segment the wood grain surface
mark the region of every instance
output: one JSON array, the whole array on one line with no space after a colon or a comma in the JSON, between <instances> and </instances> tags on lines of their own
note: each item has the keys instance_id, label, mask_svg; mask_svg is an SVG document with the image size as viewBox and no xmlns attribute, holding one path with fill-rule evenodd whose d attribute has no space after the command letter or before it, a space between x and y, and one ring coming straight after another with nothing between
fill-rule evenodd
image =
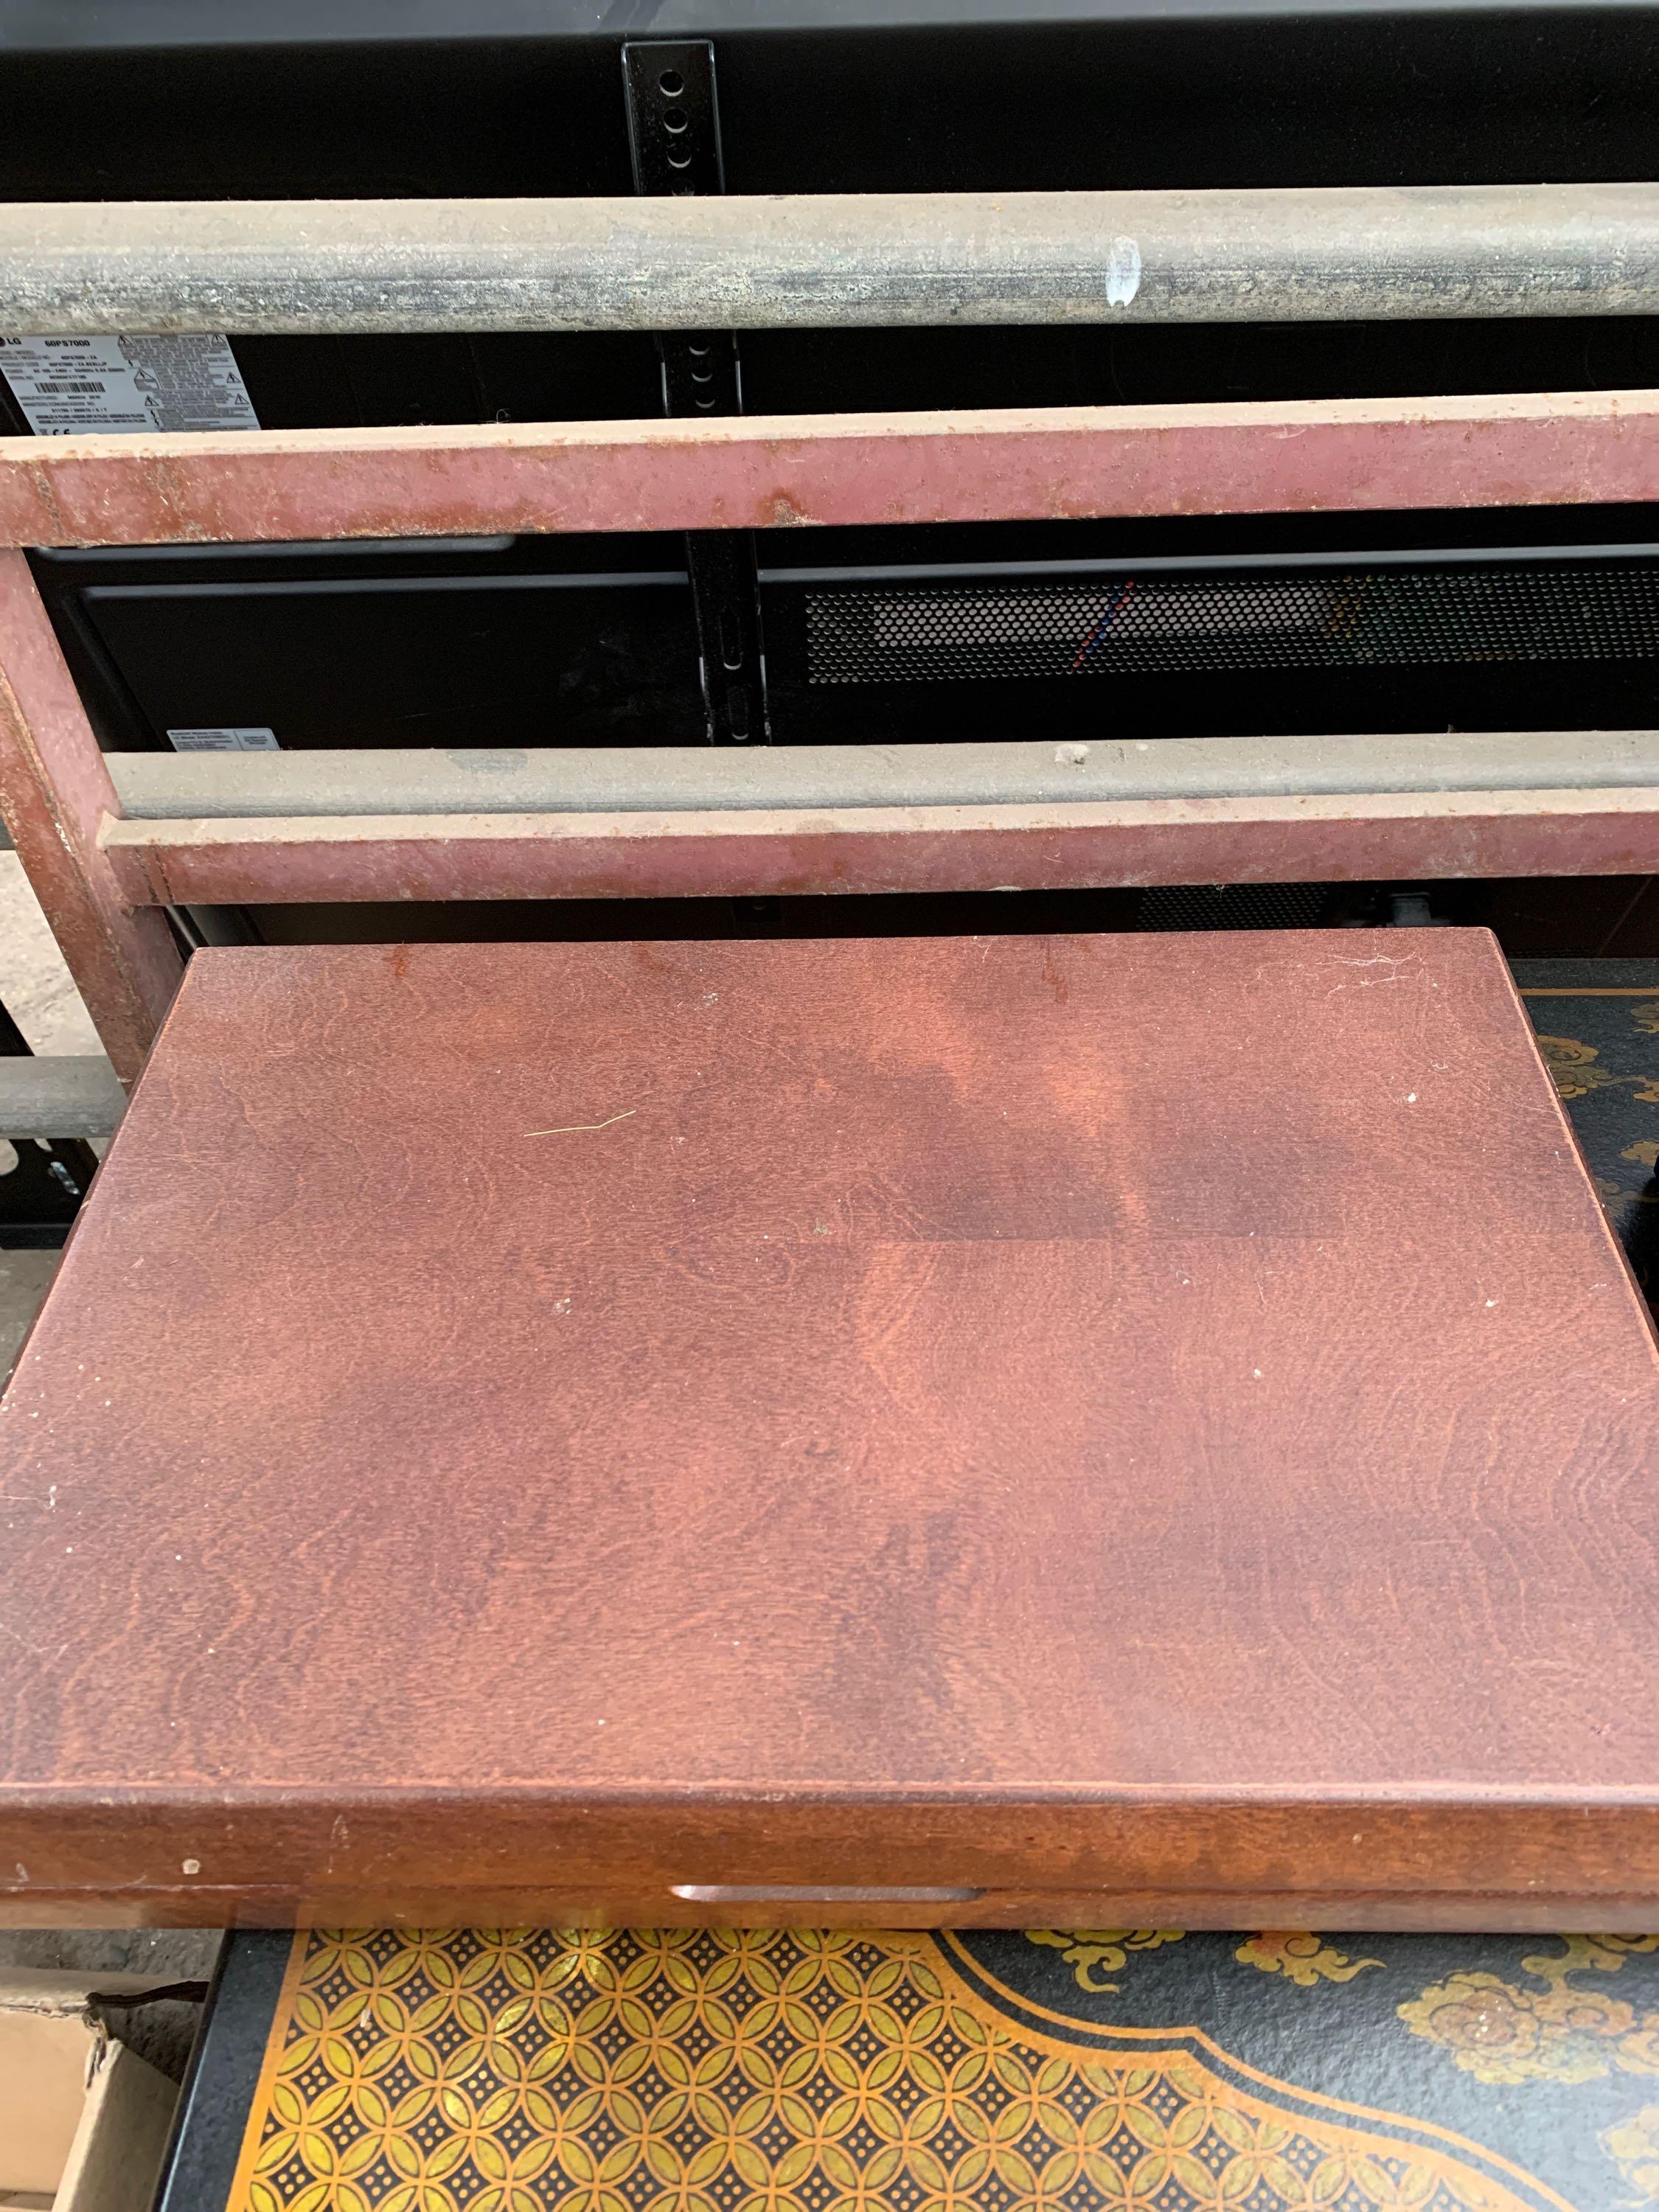
<instances>
[{"instance_id":1,"label":"wood grain surface","mask_svg":"<svg viewBox=\"0 0 1659 2212\"><path fill-rule=\"evenodd\" d=\"M16 1920L1094 1922L1151 1925L1638 1926L1659 1909L1659 1355L1492 940L1449 931L232 950L197 954L0 1412L0 1916Z\"/></svg>"}]
</instances>

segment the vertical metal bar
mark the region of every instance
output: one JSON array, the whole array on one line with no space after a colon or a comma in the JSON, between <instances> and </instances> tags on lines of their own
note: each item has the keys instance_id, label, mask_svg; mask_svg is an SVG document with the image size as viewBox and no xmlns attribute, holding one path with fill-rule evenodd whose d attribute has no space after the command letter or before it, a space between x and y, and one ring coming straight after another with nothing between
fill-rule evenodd
<instances>
[{"instance_id":1,"label":"vertical metal bar","mask_svg":"<svg viewBox=\"0 0 1659 2212\"><path fill-rule=\"evenodd\" d=\"M623 76L635 186L642 195L719 195L725 190L713 46L708 40L627 41L623 49ZM770 735L753 535L744 531L689 532L686 542L709 741L717 744L768 740ZM737 415L743 411L740 364L734 335L727 330L659 336L665 413L670 416Z\"/></svg>"},{"instance_id":2,"label":"vertical metal bar","mask_svg":"<svg viewBox=\"0 0 1659 2212\"><path fill-rule=\"evenodd\" d=\"M124 1080L136 1076L182 974L182 958L162 914L127 905L96 842L100 818L122 812L97 741L21 550L0 550L0 812L111 1060Z\"/></svg>"}]
</instances>

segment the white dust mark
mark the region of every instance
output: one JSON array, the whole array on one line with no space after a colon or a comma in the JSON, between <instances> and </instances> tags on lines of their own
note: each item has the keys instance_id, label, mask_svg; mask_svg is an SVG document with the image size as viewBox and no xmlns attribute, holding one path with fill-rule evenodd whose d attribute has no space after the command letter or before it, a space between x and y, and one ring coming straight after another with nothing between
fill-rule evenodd
<instances>
[{"instance_id":1,"label":"white dust mark","mask_svg":"<svg viewBox=\"0 0 1659 2212\"><path fill-rule=\"evenodd\" d=\"M1127 307L1133 301L1139 290L1141 275L1141 258L1138 244L1133 238L1120 236L1114 240L1107 268L1107 297L1109 307Z\"/></svg>"}]
</instances>

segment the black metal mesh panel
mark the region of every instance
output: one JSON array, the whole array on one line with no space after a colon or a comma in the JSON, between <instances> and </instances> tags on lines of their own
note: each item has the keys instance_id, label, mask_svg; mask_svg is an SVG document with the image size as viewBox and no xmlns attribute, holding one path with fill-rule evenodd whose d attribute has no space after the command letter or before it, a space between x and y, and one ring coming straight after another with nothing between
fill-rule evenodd
<instances>
[{"instance_id":1,"label":"black metal mesh panel","mask_svg":"<svg viewBox=\"0 0 1659 2212\"><path fill-rule=\"evenodd\" d=\"M805 592L808 679L817 684L1283 669L1350 668L1370 665L1634 659L1659 654L1659 566L1539 562L1490 568L1176 575L1162 573L1055 582L955 586L879 584Z\"/></svg>"},{"instance_id":2,"label":"black metal mesh panel","mask_svg":"<svg viewBox=\"0 0 1659 2212\"><path fill-rule=\"evenodd\" d=\"M1158 931L1184 931L1228 928L1259 929L1310 927L1317 923L1328 902L1328 886L1290 884L1255 885L1192 885L1152 889L1143 895L1139 917L1140 927Z\"/></svg>"}]
</instances>

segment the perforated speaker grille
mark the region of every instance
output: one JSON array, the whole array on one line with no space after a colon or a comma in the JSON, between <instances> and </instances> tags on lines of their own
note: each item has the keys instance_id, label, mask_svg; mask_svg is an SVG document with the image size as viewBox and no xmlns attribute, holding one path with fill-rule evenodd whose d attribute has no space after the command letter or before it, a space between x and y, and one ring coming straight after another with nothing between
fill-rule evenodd
<instances>
[{"instance_id":1,"label":"perforated speaker grille","mask_svg":"<svg viewBox=\"0 0 1659 2212\"><path fill-rule=\"evenodd\" d=\"M1316 925L1328 902L1328 888L1322 884L1269 884L1266 885L1192 885L1152 889L1144 893L1139 914L1139 927L1150 930L1260 929L1309 927Z\"/></svg>"},{"instance_id":2,"label":"perforated speaker grille","mask_svg":"<svg viewBox=\"0 0 1659 2212\"><path fill-rule=\"evenodd\" d=\"M805 592L808 680L818 684L1211 672L1257 668L1323 669L1385 665L1629 659L1659 653L1659 567L1531 562L1503 567L1171 575L1164 572L1038 584L872 585Z\"/></svg>"}]
</instances>

